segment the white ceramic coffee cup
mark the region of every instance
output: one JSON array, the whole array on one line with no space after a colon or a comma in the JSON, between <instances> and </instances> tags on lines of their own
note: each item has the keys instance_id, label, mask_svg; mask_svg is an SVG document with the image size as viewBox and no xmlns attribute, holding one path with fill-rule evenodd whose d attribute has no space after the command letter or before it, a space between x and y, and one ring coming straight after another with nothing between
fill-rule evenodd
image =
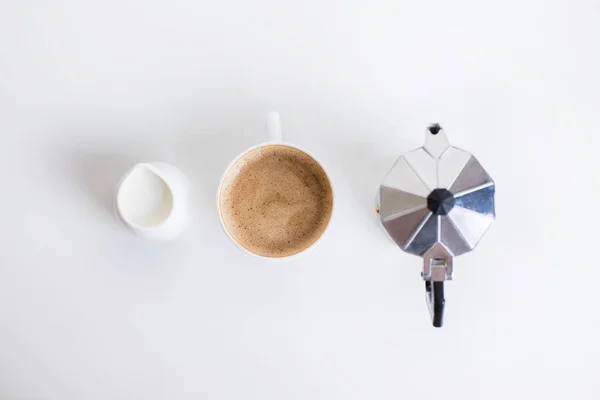
<instances>
[{"instance_id":1,"label":"white ceramic coffee cup","mask_svg":"<svg viewBox=\"0 0 600 400\"><path fill-rule=\"evenodd\" d=\"M332 220L335 200L335 195L333 185L325 167L319 160L306 150L296 145L284 141L282 136L281 121L279 113L275 112L269 112L266 116L266 131L268 139L267 141L251 147L245 150L232 160L226 169L220 181L217 192L217 206L219 217L223 230L235 245L240 249L246 253L260 258L274 260L288 260L296 257L315 247L324 237ZM241 245L233 236L226 227L222 214L220 204L220 198L224 182L231 168L241 159L253 150L270 145L281 145L294 148L306 154L314 160L321 168L324 172L326 176L332 191L332 211L327 225L319 238L309 246L298 253L282 257L273 257L261 255L253 252Z\"/></svg>"},{"instance_id":2,"label":"white ceramic coffee cup","mask_svg":"<svg viewBox=\"0 0 600 400\"><path fill-rule=\"evenodd\" d=\"M141 237L151 239L173 239L186 229L189 221L189 197L187 179L181 171L172 165L162 162L146 162L136 164L122 177L115 194L115 210L119 218L131 232Z\"/></svg>"}]
</instances>

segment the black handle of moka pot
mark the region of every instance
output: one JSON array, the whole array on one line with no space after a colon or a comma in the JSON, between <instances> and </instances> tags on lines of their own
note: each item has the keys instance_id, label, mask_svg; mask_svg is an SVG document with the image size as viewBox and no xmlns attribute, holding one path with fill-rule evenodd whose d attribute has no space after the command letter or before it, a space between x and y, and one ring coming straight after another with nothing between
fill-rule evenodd
<instances>
[{"instance_id":1,"label":"black handle of moka pot","mask_svg":"<svg viewBox=\"0 0 600 400\"><path fill-rule=\"evenodd\" d=\"M425 286L428 304L432 320L433 327L442 327L443 323L443 316L445 303L444 292L444 281L426 281Z\"/></svg>"}]
</instances>

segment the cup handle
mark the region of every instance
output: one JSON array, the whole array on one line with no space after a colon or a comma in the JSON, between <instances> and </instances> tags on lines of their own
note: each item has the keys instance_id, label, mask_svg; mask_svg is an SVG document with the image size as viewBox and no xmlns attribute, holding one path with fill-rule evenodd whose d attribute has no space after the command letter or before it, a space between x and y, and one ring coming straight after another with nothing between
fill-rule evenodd
<instances>
[{"instance_id":1,"label":"cup handle","mask_svg":"<svg viewBox=\"0 0 600 400\"><path fill-rule=\"evenodd\" d=\"M279 112L272 112L267 113L266 118L266 132L268 136L268 141L281 142L282 140L281 121Z\"/></svg>"},{"instance_id":2,"label":"cup handle","mask_svg":"<svg viewBox=\"0 0 600 400\"><path fill-rule=\"evenodd\" d=\"M445 303L444 292L444 281L425 281L426 291L426 296L429 309L432 320L433 327L442 327L443 323L443 316Z\"/></svg>"}]
</instances>

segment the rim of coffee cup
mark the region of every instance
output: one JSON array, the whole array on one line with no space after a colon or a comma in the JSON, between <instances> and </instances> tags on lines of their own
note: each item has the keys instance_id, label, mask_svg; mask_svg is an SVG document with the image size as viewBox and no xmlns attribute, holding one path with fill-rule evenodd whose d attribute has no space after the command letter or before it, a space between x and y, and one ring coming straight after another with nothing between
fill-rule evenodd
<instances>
[{"instance_id":1,"label":"rim of coffee cup","mask_svg":"<svg viewBox=\"0 0 600 400\"><path fill-rule=\"evenodd\" d=\"M287 261L301 256L318 245L326 234L334 217L335 209L335 190L330 176L324 164L312 154L301 147L285 141L279 140L270 140L250 147L238 154L228 165L219 182L217 193L217 209L221 226L224 231L231 241L240 249L244 252L251 255L262 259L266 259L274 261ZM220 205L221 193L225 179L233 166L248 153L259 148L270 146L271 145L278 145L285 146L296 149L306 154L314 160L320 166L328 180L332 195L332 209L329 219L325 228L319 237L310 245L297 253L281 257L272 257L258 254L251 251L246 248L237 241L229 231L225 225L222 214Z\"/></svg>"}]
</instances>

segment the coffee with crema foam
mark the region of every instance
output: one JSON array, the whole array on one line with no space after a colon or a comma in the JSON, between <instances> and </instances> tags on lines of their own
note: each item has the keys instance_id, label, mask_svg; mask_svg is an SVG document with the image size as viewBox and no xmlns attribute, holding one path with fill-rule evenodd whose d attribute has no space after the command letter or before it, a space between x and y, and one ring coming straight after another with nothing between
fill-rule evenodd
<instances>
[{"instance_id":1,"label":"coffee with crema foam","mask_svg":"<svg viewBox=\"0 0 600 400\"><path fill-rule=\"evenodd\" d=\"M312 157L298 149L284 145L267 145L250 151L237 160L227 173L223 181L219 197L219 206L224 226L237 243L246 249L258 255L269 257L284 257L298 253L309 247L322 235L330 220L333 204L333 197L331 185L325 171Z\"/></svg>"}]
</instances>

